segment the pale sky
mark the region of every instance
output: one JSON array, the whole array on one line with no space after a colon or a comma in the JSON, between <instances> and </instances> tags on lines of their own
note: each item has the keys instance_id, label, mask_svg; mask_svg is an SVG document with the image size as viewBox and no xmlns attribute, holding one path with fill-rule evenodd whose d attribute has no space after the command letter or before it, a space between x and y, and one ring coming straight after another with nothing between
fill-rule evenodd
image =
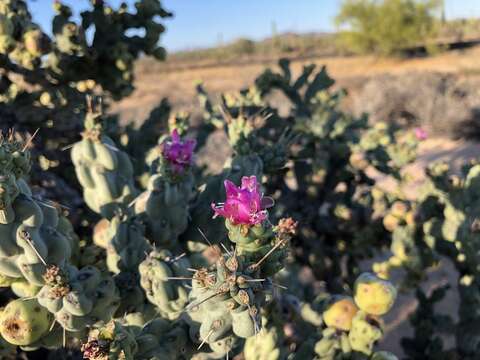
<instances>
[{"instance_id":1,"label":"pale sky","mask_svg":"<svg viewBox=\"0 0 480 360\"><path fill-rule=\"evenodd\" d=\"M330 31L334 30L333 19L338 11L342 0L163 0L162 3L167 10L174 12L174 18L165 21L167 31L162 38L161 42L169 51L214 46L222 42L226 43L240 37L246 37L252 39L260 39L271 36L274 28L278 34L289 31L302 33L309 32ZM480 0L445 0L446 15L448 19L470 17L480 17ZM53 15L52 0L29 0L34 19L43 26L48 25ZM76 14L88 6L89 0L64 0L63 2L72 6ZM120 4L120 0L106 0L114 7ZM126 0L129 5L133 4L134 0Z\"/></svg>"}]
</instances>

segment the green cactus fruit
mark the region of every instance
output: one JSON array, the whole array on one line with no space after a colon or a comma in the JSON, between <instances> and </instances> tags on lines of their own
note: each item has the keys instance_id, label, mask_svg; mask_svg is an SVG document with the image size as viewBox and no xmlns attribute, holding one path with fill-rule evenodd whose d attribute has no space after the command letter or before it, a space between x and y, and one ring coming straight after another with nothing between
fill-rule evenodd
<instances>
[{"instance_id":1,"label":"green cactus fruit","mask_svg":"<svg viewBox=\"0 0 480 360\"><path fill-rule=\"evenodd\" d=\"M363 353L367 355L372 355L374 344L381 338L383 333L379 323L372 317L363 311L359 311L353 319L352 323L352 327L348 335L348 337L352 350Z\"/></svg>"},{"instance_id":2,"label":"green cactus fruit","mask_svg":"<svg viewBox=\"0 0 480 360\"><path fill-rule=\"evenodd\" d=\"M362 273L357 279L354 286L354 296L355 302L359 308L369 314L376 315L384 315L390 310L393 305L396 298L397 292L394 286L389 281L381 279L375 275L370 273Z\"/></svg>"},{"instance_id":3,"label":"green cactus fruit","mask_svg":"<svg viewBox=\"0 0 480 360\"><path fill-rule=\"evenodd\" d=\"M323 313L323 318L326 325L333 328L340 330L346 331L351 330L352 320L358 310L352 298L343 296L334 296L329 300L325 310Z\"/></svg>"},{"instance_id":4,"label":"green cactus fruit","mask_svg":"<svg viewBox=\"0 0 480 360\"><path fill-rule=\"evenodd\" d=\"M52 323L53 318L50 313L39 304L36 299L17 299L9 303L0 315L0 332L4 339L10 343L16 345L28 345L37 341L43 336L47 334Z\"/></svg>"},{"instance_id":5,"label":"green cactus fruit","mask_svg":"<svg viewBox=\"0 0 480 360\"><path fill-rule=\"evenodd\" d=\"M185 281L191 277L191 273L187 270L190 266L189 261L183 257L175 257L167 250L153 252L140 264L139 269L141 278L140 283L146 294L149 301L157 307L162 317L169 319L173 319L178 317L184 309L188 302L188 295L189 291L185 286Z\"/></svg>"},{"instance_id":6,"label":"green cactus fruit","mask_svg":"<svg viewBox=\"0 0 480 360\"><path fill-rule=\"evenodd\" d=\"M392 215L398 218L403 218L407 215L408 209L408 207L406 203L399 201L395 201L392 205L390 210Z\"/></svg>"}]
</instances>

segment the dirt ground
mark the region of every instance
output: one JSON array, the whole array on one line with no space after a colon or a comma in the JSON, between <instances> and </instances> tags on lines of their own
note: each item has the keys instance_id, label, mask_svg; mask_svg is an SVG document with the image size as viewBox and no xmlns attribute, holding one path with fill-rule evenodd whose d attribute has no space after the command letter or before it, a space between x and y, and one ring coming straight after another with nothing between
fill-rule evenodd
<instances>
[{"instance_id":1,"label":"dirt ground","mask_svg":"<svg viewBox=\"0 0 480 360\"><path fill-rule=\"evenodd\" d=\"M222 66L169 72L137 74L136 91L131 97L115 105L112 110L121 114L121 120L140 122L146 117L151 109L164 97L168 97L175 110L187 110L194 114L198 112L194 89L194 83L201 80L209 92L213 94L240 89L252 83L256 76L264 69L264 65L252 64L239 67ZM451 52L428 58L419 58L406 60L396 59L378 59L370 57L324 58L313 61L319 65L326 65L332 77L338 81L342 87L351 83L351 79L379 74L400 74L408 72L425 72L432 71L457 74L466 77L480 74L480 47L464 51ZM468 159L477 157L480 152L480 144L463 141L455 141L448 138L430 138L421 144L418 161L407 169L414 177L416 182L421 183L425 166L435 161L448 161L456 172L460 169L461 163ZM416 308L413 292L405 294L401 294L393 312L386 318L386 330L388 334L381 347L394 352L399 355L403 354L399 342L400 338L411 335L412 330L407 321L408 315ZM423 285L427 291L447 282L456 284L456 274L451 265L442 263L439 267L428 274L428 281ZM451 291L439 306L439 310L446 313L455 314L459 296L455 291ZM299 73L305 62L299 61L292 64L294 73ZM389 179L379 179L383 186L389 186ZM453 340L446 337L447 344ZM415 196L414 190L408 195Z\"/></svg>"},{"instance_id":2,"label":"dirt ground","mask_svg":"<svg viewBox=\"0 0 480 360\"><path fill-rule=\"evenodd\" d=\"M239 66L222 66L153 73L144 72L136 74L136 89L133 95L113 106L112 111L120 113L123 121L142 121L153 107L165 96L169 99L175 110L186 110L194 113L197 105L194 86L195 82L202 81L208 91L215 95L222 92L238 90L252 84L254 79L268 66L276 66L274 62L269 65L261 64L254 64ZM292 75L298 74L304 65L314 62L317 66L326 65L331 76L338 81L339 86L349 89L358 85L362 78L383 74L400 74L414 72L431 72L454 73L463 76L480 75L480 46L469 50L448 52L434 57L406 59L387 59L368 56L362 57L328 57L312 60L292 62Z\"/></svg>"}]
</instances>

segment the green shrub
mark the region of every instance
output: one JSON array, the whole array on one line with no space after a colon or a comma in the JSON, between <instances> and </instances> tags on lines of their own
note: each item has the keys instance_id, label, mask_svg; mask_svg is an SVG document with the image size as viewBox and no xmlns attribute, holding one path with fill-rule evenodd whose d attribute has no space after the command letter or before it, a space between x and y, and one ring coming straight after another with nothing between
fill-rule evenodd
<instances>
[{"instance_id":1,"label":"green shrub","mask_svg":"<svg viewBox=\"0 0 480 360\"><path fill-rule=\"evenodd\" d=\"M373 53L383 55L389 55L397 53L405 48L422 44L436 34L436 12L439 8L440 2L436 0L385 0L381 1L369 0L344 0L341 9L335 20L341 30L339 38L341 45L351 51L358 53Z\"/></svg>"}]
</instances>

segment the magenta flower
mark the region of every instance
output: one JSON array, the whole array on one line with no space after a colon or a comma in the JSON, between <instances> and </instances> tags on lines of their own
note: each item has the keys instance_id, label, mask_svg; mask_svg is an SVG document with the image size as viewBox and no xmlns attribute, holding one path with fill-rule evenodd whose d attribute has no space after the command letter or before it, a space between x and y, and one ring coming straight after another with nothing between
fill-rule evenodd
<instances>
[{"instance_id":1,"label":"magenta flower","mask_svg":"<svg viewBox=\"0 0 480 360\"><path fill-rule=\"evenodd\" d=\"M176 129L174 129L171 134L171 140L166 140L163 144L162 154L164 158L172 167L174 173L179 174L183 173L185 169L192 165L193 159L193 151L196 145L196 141L193 139L187 139L183 141L180 137Z\"/></svg>"},{"instance_id":2,"label":"magenta flower","mask_svg":"<svg viewBox=\"0 0 480 360\"><path fill-rule=\"evenodd\" d=\"M243 177L241 183L241 187L237 187L232 181L225 180L224 184L226 191L226 202L217 204L212 203L212 208L215 212L214 217L221 216L229 220L236 225L240 224L251 225L259 224L268 218L268 212L266 209L273 206L273 199L269 197L264 197L260 192L260 187L255 176Z\"/></svg>"},{"instance_id":3,"label":"magenta flower","mask_svg":"<svg viewBox=\"0 0 480 360\"><path fill-rule=\"evenodd\" d=\"M428 136L426 131L422 128L420 127L418 127L414 129L415 135L417 139L421 141L426 140Z\"/></svg>"}]
</instances>

